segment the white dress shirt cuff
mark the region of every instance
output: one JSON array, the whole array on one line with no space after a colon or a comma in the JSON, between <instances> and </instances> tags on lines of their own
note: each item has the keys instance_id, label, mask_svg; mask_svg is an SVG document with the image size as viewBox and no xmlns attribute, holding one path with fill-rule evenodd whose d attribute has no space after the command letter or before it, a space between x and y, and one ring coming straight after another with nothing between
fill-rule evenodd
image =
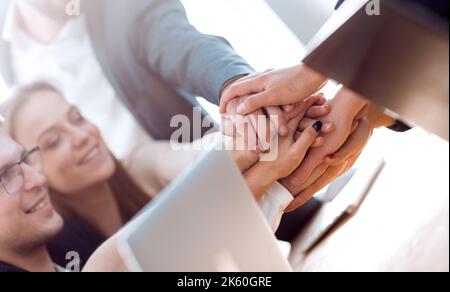
<instances>
[{"instance_id":1,"label":"white dress shirt cuff","mask_svg":"<svg viewBox=\"0 0 450 292\"><path fill-rule=\"evenodd\" d=\"M259 205L268 222L272 228L274 233L278 228L285 210L290 204L294 199L291 193L283 186L279 183L275 182L267 191L260 201Z\"/></svg>"}]
</instances>

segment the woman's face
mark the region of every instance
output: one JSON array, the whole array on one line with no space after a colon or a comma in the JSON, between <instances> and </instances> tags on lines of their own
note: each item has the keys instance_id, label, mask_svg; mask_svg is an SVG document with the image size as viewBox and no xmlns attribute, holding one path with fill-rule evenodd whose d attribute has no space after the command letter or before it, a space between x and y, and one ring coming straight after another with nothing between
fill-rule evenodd
<instances>
[{"instance_id":1,"label":"woman's face","mask_svg":"<svg viewBox=\"0 0 450 292\"><path fill-rule=\"evenodd\" d=\"M14 135L18 142L28 149L37 145L41 148L44 164L44 172L47 177L50 187L63 194L73 194L107 181L113 174L115 170L115 164L113 159L104 143L98 130L95 126L83 118L77 108L70 105L57 93L48 90L33 93L25 103L21 105L16 114L13 121Z\"/></svg>"}]
</instances>

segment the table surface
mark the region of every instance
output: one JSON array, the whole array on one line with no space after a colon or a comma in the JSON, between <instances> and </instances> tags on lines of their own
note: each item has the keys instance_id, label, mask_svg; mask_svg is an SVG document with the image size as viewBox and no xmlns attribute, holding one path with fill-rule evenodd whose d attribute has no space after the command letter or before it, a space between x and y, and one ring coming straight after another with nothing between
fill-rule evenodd
<instances>
[{"instance_id":1,"label":"table surface","mask_svg":"<svg viewBox=\"0 0 450 292\"><path fill-rule=\"evenodd\" d=\"M362 206L356 214L336 229L308 254L303 254L300 249L300 237L293 244L290 261L295 271L449 271L449 143L418 129L414 129L411 133L401 134L389 140L385 136L379 137L365 153L369 155L375 151L384 151L386 164L368 194ZM364 161L360 164L363 168Z\"/></svg>"}]
</instances>

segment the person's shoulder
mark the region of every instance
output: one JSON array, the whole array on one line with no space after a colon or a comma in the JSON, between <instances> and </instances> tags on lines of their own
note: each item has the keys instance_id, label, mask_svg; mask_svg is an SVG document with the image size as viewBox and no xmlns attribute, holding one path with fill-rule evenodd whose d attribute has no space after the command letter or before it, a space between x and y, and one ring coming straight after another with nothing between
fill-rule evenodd
<instances>
[{"instance_id":1,"label":"person's shoulder","mask_svg":"<svg viewBox=\"0 0 450 292\"><path fill-rule=\"evenodd\" d=\"M120 14L120 15L125 16L125 19L129 18L129 16L137 16L149 6L149 5L155 1L134 1L131 5L129 0L100 0L92 1L91 0L83 2L83 12L87 13L88 17L92 16L92 20L95 21L98 16L102 16L106 18L113 18Z\"/></svg>"},{"instance_id":2,"label":"person's shoulder","mask_svg":"<svg viewBox=\"0 0 450 292\"><path fill-rule=\"evenodd\" d=\"M103 235L90 225L82 220L74 219L70 220L66 220L63 228L58 235L47 243L47 247L52 260L58 265L64 267L68 261L67 256L74 252L79 256L81 267L82 268L89 258L95 251L107 239Z\"/></svg>"}]
</instances>

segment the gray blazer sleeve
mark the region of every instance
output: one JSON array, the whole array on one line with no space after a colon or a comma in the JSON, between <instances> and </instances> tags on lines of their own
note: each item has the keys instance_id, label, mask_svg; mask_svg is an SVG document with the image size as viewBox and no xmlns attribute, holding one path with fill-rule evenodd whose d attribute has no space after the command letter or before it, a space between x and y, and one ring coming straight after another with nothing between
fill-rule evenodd
<instances>
[{"instance_id":1,"label":"gray blazer sleeve","mask_svg":"<svg viewBox=\"0 0 450 292\"><path fill-rule=\"evenodd\" d=\"M223 86L226 82L237 76L253 73L253 69L248 65L244 59L237 55L229 43L223 38L202 34L189 23L183 5L177 0L152 0L150 4L146 7L139 23L142 38L138 41L146 43L138 45L138 48L146 48L143 52L151 70L158 73L165 80L180 89L185 90L194 95L201 96L216 104L220 102L220 93Z\"/></svg>"}]
</instances>

